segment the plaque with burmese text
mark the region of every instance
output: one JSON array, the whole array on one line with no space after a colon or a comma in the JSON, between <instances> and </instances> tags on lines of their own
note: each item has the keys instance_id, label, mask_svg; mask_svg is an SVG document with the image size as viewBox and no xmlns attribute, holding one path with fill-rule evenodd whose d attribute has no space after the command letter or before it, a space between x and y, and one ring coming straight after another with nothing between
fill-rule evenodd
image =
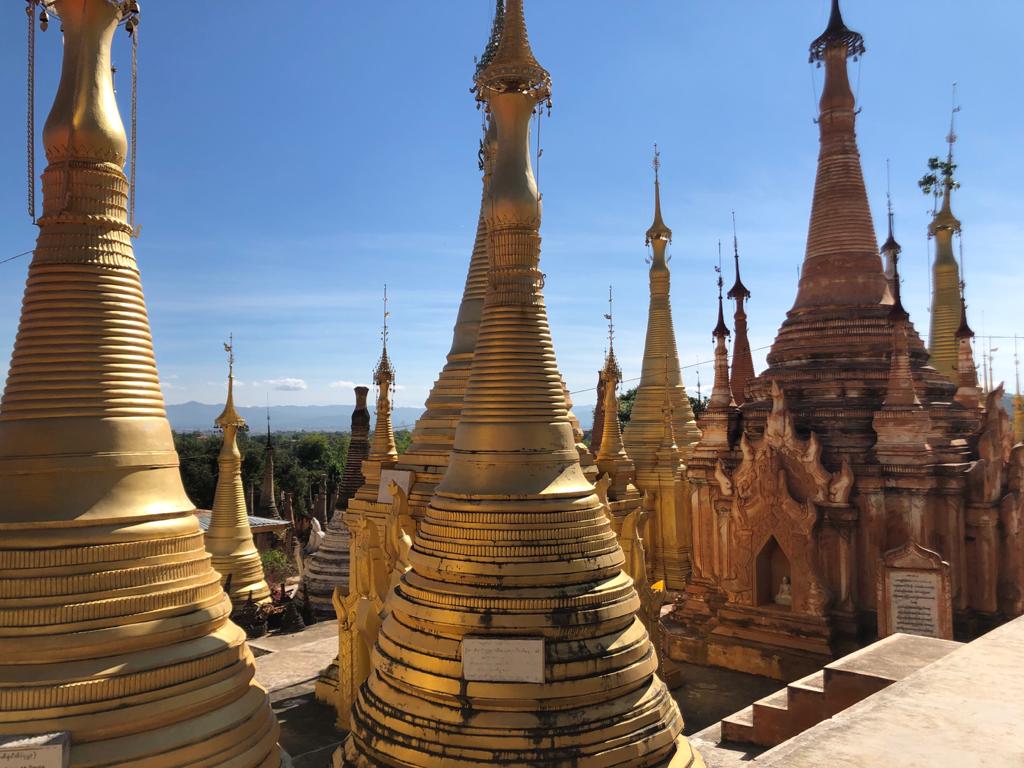
<instances>
[{"instance_id":1,"label":"plaque with burmese text","mask_svg":"<svg viewBox=\"0 0 1024 768\"><path fill-rule=\"evenodd\" d=\"M952 605L949 566L938 554L913 543L908 544L886 553L880 566L878 597L878 622L880 638L895 633L901 633L947 639L952 639Z\"/></svg>"},{"instance_id":2,"label":"plaque with burmese text","mask_svg":"<svg viewBox=\"0 0 1024 768\"><path fill-rule=\"evenodd\" d=\"M67 731L33 736L0 736L0 768L67 768L70 760L70 735Z\"/></svg>"},{"instance_id":3,"label":"plaque with burmese text","mask_svg":"<svg viewBox=\"0 0 1024 768\"><path fill-rule=\"evenodd\" d=\"M466 681L545 683L545 638L517 638L465 637L462 642L463 677Z\"/></svg>"}]
</instances>

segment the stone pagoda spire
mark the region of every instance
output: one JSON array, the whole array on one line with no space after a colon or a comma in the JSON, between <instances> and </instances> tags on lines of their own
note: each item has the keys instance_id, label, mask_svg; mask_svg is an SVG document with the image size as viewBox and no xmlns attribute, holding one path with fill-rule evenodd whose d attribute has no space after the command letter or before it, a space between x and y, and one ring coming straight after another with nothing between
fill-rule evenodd
<instances>
[{"instance_id":1,"label":"stone pagoda spire","mask_svg":"<svg viewBox=\"0 0 1024 768\"><path fill-rule=\"evenodd\" d=\"M708 403L708 408L717 409L729 409L737 407L730 385L728 362L728 352L726 346L726 341L730 335L730 331L724 320L722 291L723 287L723 279L719 270L718 277L718 314L717 323L712 333L715 344L715 369L712 393Z\"/></svg>"},{"instance_id":2,"label":"stone pagoda spire","mask_svg":"<svg viewBox=\"0 0 1024 768\"><path fill-rule=\"evenodd\" d=\"M230 621L231 604L207 555L193 505L185 494L156 369L149 323L127 216L126 136L116 105L111 74L111 42L119 22L132 15L121 2L56 0L49 8L58 15L63 32L63 71L42 138L49 164L43 175L44 207L37 244L29 269L19 327L0 409L0 521L5 604L0 685L5 733L30 735L70 731L70 765L186 767L200 765L279 766L278 729L265 692L253 681L254 664L242 630Z\"/></svg>"},{"instance_id":3,"label":"stone pagoda spire","mask_svg":"<svg viewBox=\"0 0 1024 768\"><path fill-rule=\"evenodd\" d=\"M862 35L848 29L843 21L838 0L833 0L831 15L826 31L813 41L810 48L810 61L824 62L825 76L819 114L820 150L805 259L802 268L794 310L825 306L861 306L892 302L879 256L855 135L856 101L849 85L846 58L860 56L865 50Z\"/></svg>"},{"instance_id":4,"label":"stone pagoda spire","mask_svg":"<svg viewBox=\"0 0 1024 768\"><path fill-rule=\"evenodd\" d=\"M683 382L678 357L670 304L670 276L666 251L673 234L663 220L660 195L660 154L655 146L655 206L654 221L646 234L646 241L653 251L650 261L650 298L647 331L641 377L630 419L622 433L626 447L636 466L636 483L641 492L654 494L661 485L656 468L662 437L663 405L667 391L672 407L675 437L683 462L688 461L700 435ZM668 589L682 589L689 567L689 554L682 542L666 538L667 530L690 526L687 510L662 506L662 510L648 521L648 563L657 578L664 578ZM681 521L665 519L661 515L680 516Z\"/></svg>"},{"instance_id":5,"label":"stone pagoda spire","mask_svg":"<svg viewBox=\"0 0 1024 768\"><path fill-rule=\"evenodd\" d=\"M928 347L933 367L954 382L958 381L958 343L956 334L960 316L960 273L953 247L953 237L961 231L961 223L951 211L951 195L956 183L952 174L955 168L953 150L956 139L955 126L956 107L954 107L948 138L947 167L944 172L942 204L929 226L929 235L935 239L935 258L933 266L930 333Z\"/></svg>"},{"instance_id":6,"label":"stone pagoda spire","mask_svg":"<svg viewBox=\"0 0 1024 768\"><path fill-rule=\"evenodd\" d=\"M363 484L362 464L369 454L369 431L371 418L367 406L368 387L358 385L355 389L356 403L352 413L349 443L345 466L337 493L337 501L320 546L307 562L303 578L311 606L319 617L332 618L336 615L332 599L335 587L348 590L351 541L344 514L351 499ZM334 703L333 692L337 686L337 664L328 668L323 684L317 684L317 698L329 706Z\"/></svg>"},{"instance_id":7,"label":"stone pagoda spire","mask_svg":"<svg viewBox=\"0 0 1024 768\"><path fill-rule=\"evenodd\" d=\"M212 564L226 586L230 580L228 594L236 609L251 599L258 603L270 600L270 590L265 578L260 556L255 546L249 522L241 471L242 458L236 440L237 431L247 428L245 420L236 411L233 400L233 340L224 345L229 361L228 390L225 408L214 424L223 430L223 444L218 459L219 471L209 526L205 534L205 546L212 559Z\"/></svg>"},{"instance_id":8,"label":"stone pagoda spire","mask_svg":"<svg viewBox=\"0 0 1024 768\"><path fill-rule=\"evenodd\" d=\"M616 358L614 348L614 325L612 307L612 288L609 286L609 311L606 317L608 321L608 352L603 370L604 393L602 428L602 437L596 459L599 474L609 478L608 497L612 501L640 500L640 494L634 484L635 467L623 444L618 409L617 389L622 377L622 373Z\"/></svg>"},{"instance_id":9,"label":"stone pagoda spire","mask_svg":"<svg viewBox=\"0 0 1024 768\"><path fill-rule=\"evenodd\" d=\"M274 450L270 422L270 411L268 405L267 414L267 429L263 476L260 488L259 502L256 511L257 516L273 519L281 519L276 500L275 481Z\"/></svg>"},{"instance_id":10,"label":"stone pagoda spire","mask_svg":"<svg viewBox=\"0 0 1024 768\"><path fill-rule=\"evenodd\" d=\"M492 62L477 76L479 98L486 101L500 137L487 213L491 265L476 352L448 469L426 511L408 559L412 565L389 594L368 677L356 699L342 766L466 766L514 761L527 765L568 766L586 763L639 767L703 765L681 735L682 717L664 685L656 676L657 656L635 611L640 607L631 579L622 572L624 557L593 488L583 475L551 342L539 270L541 205L530 161L529 126L532 113L549 96L550 78L529 49L521 0L507 0L504 31ZM486 658L502 660L513 642L523 664L479 665Z\"/></svg>"},{"instance_id":11,"label":"stone pagoda spire","mask_svg":"<svg viewBox=\"0 0 1024 768\"><path fill-rule=\"evenodd\" d=\"M740 274L740 263L735 218L735 212L733 213L735 281L726 298L736 301L734 316L735 337L733 345L733 357L731 383L732 398L737 406L745 402L745 386L755 375L748 334L747 315L743 304L752 296L749 290L743 283Z\"/></svg>"},{"instance_id":12,"label":"stone pagoda spire","mask_svg":"<svg viewBox=\"0 0 1024 768\"><path fill-rule=\"evenodd\" d=\"M966 305L963 289L961 282L959 302L960 308L959 317L959 324L955 334L958 355L957 364L957 379L958 387L954 398L965 407L975 409L979 407L981 402L981 390L978 384L978 379L972 345L975 335L968 323Z\"/></svg>"},{"instance_id":13,"label":"stone pagoda spire","mask_svg":"<svg viewBox=\"0 0 1024 768\"><path fill-rule=\"evenodd\" d=\"M605 376L605 368L603 365L598 372L598 379L596 389L596 403L593 414L593 421L591 433L591 440L589 446L591 453L596 456L599 453L603 434L605 414L605 404L604 402L607 384ZM618 411L616 402L616 413ZM607 359L607 352L604 357Z\"/></svg>"},{"instance_id":14,"label":"stone pagoda spire","mask_svg":"<svg viewBox=\"0 0 1024 768\"><path fill-rule=\"evenodd\" d=\"M894 234L894 212L890 190L887 185L887 211L888 235L879 252L884 262L884 270L891 294L895 296L897 288L895 284L896 270L896 264L902 249L900 245L896 240ZM889 163L887 159L887 179L889 170Z\"/></svg>"},{"instance_id":15,"label":"stone pagoda spire","mask_svg":"<svg viewBox=\"0 0 1024 768\"><path fill-rule=\"evenodd\" d=\"M893 258L893 295L894 301L890 314L892 326L892 352L886 395L881 409L876 412L873 418L873 427L878 439L874 450L880 461L892 465L922 465L932 461L927 439L931 428L931 420L928 413L923 407L916 391L911 368L908 341L909 315L902 304L900 280L898 269L898 250Z\"/></svg>"}]
</instances>

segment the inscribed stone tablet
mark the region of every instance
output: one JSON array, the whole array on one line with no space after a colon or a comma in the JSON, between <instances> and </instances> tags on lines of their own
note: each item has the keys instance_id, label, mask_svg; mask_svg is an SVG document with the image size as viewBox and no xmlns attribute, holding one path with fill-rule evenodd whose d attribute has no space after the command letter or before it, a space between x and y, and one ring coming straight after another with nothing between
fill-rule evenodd
<instances>
[{"instance_id":1,"label":"inscribed stone tablet","mask_svg":"<svg viewBox=\"0 0 1024 768\"><path fill-rule=\"evenodd\" d=\"M388 489L389 483L393 480L404 491L408 493L412 483L412 472L405 470L394 470L389 469L382 470L379 483L377 503L391 503L392 499L392 495Z\"/></svg>"},{"instance_id":2,"label":"inscribed stone tablet","mask_svg":"<svg viewBox=\"0 0 1024 768\"><path fill-rule=\"evenodd\" d=\"M515 682L541 683L545 682L545 638L482 638L466 637L462 642L463 677L468 681Z\"/></svg>"},{"instance_id":3,"label":"inscribed stone tablet","mask_svg":"<svg viewBox=\"0 0 1024 768\"><path fill-rule=\"evenodd\" d=\"M20 737L16 736L0 738L0 768L68 768L70 757L70 735L66 732Z\"/></svg>"},{"instance_id":4,"label":"inscribed stone tablet","mask_svg":"<svg viewBox=\"0 0 1024 768\"><path fill-rule=\"evenodd\" d=\"M892 569L888 575L888 597L891 607L892 631L931 637L942 637L939 614L940 574L936 572L914 570Z\"/></svg>"}]
</instances>

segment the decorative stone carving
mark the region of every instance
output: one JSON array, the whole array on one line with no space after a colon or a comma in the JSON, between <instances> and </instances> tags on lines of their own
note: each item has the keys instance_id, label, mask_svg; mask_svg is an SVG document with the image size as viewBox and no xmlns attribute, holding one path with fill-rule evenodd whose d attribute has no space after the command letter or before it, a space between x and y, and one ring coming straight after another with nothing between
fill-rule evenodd
<instances>
[{"instance_id":1,"label":"decorative stone carving","mask_svg":"<svg viewBox=\"0 0 1024 768\"><path fill-rule=\"evenodd\" d=\"M1024 614L1024 444L1018 444L1012 449L1008 466L1008 492L1002 500L1000 508L1000 521L1002 529L1002 552L998 596L1000 610L1010 618Z\"/></svg>"},{"instance_id":2,"label":"decorative stone carving","mask_svg":"<svg viewBox=\"0 0 1024 768\"><path fill-rule=\"evenodd\" d=\"M1004 388L1001 383L986 397L986 408L977 450L979 458L968 472L969 489L972 501L976 503L995 503L999 501L1003 490L1006 465L1009 459L1013 441L1013 435L1009 417L1003 405Z\"/></svg>"},{"instance_id":3,"label":"decorative stone carving","mask_svg":"<svg viewBox=\"0 0 1024 768\"><path fill-rule=\"evenodd\" d=\"M740 604L752 606L773 604L783 577L789 581L792 607L795 612L823 616L830 597L816 554L819 544L816 528L820 515L814 502L846 502L853 487L853 473L847 461L834 476L820 463L821 445L814 433L805 441L797 436L782 388L772 384L773 404L764 437L754 445L745 434L741 440L742 462L730 479L720 459L716 466L715 477L723 495L732 500L728 522L729 536L722 536L723 561L729 564L723 584L731 599ZM782 566L771 547L779 547L790 571L784 574L777 572ZM764 564L761 558L776 558L776 564ZM761 583L768 578L779 583Z\"/></svg>"}]
</instances>

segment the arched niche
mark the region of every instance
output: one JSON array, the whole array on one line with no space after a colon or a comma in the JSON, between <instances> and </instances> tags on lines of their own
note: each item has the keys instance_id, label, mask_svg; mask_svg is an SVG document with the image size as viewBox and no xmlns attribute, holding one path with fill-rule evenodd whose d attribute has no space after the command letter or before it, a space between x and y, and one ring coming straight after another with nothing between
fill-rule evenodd
<instances>
[{"instance_id":1,"label":"arched niche","mask_svg":"<svg viewBox=\"0 0 1024 768\"><path fill-rule=\"evenodd\" d=\"M789 559L774 536L770 536L762 547L756 558L755 580L754 591L756 605L777 605L783 608L791 607L784 600L780 603L777 599L782 589L784 579L788 581L790 600L792 592L792 573Z\"/></svg>"}]
</instances>

